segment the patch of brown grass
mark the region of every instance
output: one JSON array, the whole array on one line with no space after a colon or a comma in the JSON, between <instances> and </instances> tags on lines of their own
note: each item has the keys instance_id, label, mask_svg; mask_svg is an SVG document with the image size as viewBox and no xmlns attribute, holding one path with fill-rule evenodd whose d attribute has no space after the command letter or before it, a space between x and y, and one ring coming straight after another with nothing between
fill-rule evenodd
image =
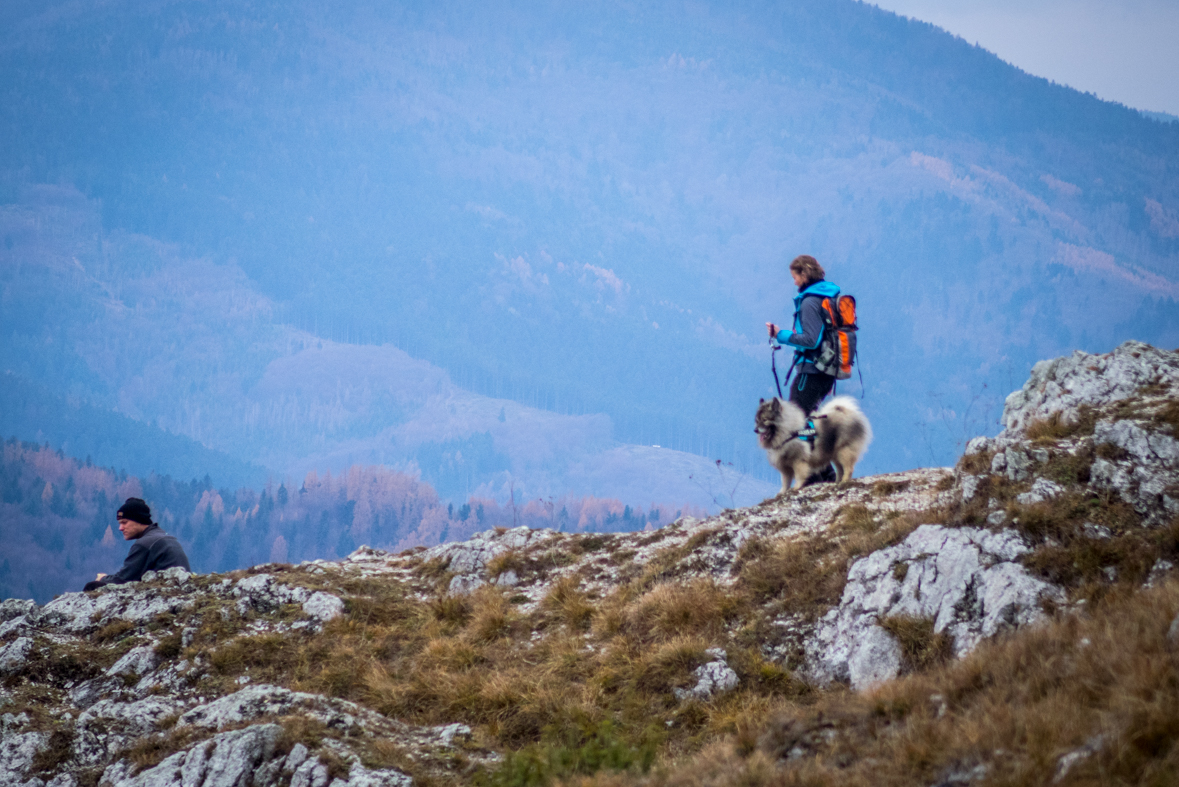
<instances>
[{"instance_id":1,"label":"patch of brown grass","mask_svg":"<svg viewBox=\"0 0 1179 787\"><path fill-rule=\"evenodd\" d=\"M906 673L918 672L945 663L951 659L954 655L952 638L944 632L934 633L934 620L905 615L897 615L880 620L879 625L896 639L900 647L903 660L903 668Z\"/></svg>"},{"instance_id":2,"label":"patch of brown grass","mask_svg":"<svg viewBox=\"0 0 1179 787\"><path fill-rule=\"evenodd\" d=\"M177 631L160 639L153 649L155 654L166 660L170 660L179 656L182 650L182 645L181 632Z\"/></svg>"},{"instance_id":3,"label":"patch of brown grass","mask_svg":"<svg viewBox=\"0 0 1179 787\"><path fill-rule=\"evenodd\" d=\"M1041 445L1050 444L1061 440L1092 435L1100 413L1090 406L1082 404L1077 409L1072 418L1067 418L1059 411L1044 419L1040 419L1030 422L1024 431L1029 440Z\"/></svg>"},{"instance_id":4,"label":"patch of brown grass","mask_svg":"<svg viewBox=\"0 0 1179 787\"><path fill-rule=\"evenodd\" d=\"M981 475L990 472L991 464L994 455L993 452L983 451L967 455L965 454L959 458L956 467L963 472L972 475Z\"/></svg>"},{"instance_id":5,"label":"patch of brown grass","mask_svg":"<svg viewBox=\"0 0 1179 787\"><path fill-rule=\"evenodd\" d=\"M180 730L175 729L163 734L148 735L140 737L123 753L123 757L131 761L139 771L154 767L169 756L190 746L195 741L210 733L196 728L188 727Z\"/></svg>"},{"instance_id":6,"label":"patch of brown grass","mask_svg":"<svg viewBox=\"0 0 1179 787\"><path fill-rule=\"evenodd\" d=\"M91 635L91 639L94 643L102 645L118 640L124 635L135 629L135 625L126 620L121 619L117 619L99 629Z\"/></svg>"},{"instance_id":7,"label":"patch of brown grass","mask_svg":"<svg viewBox=\"0 0 1179 787\"><path fill-rule=\"evenodd\" d=\"M472 641L482 643L490 642L502 637L508 636L513 622L517 620L516 614L502 591L494 586L485 585L476 589L471 595L471 615L463 631L463 636Z\"/></svg>"},{"instance_id":8,"label":"patch of brown grass","mask_svg":"<svg viewBox=\"0 0 1179 787\"><path fill-rule=\"evenodd\" d=\"M1179 401L1175 400L1170 400L1163 405L1152 417L1152 423L1157 427L1169 428L1172 435L1179 436Z\"/></svg>"},{"instance_id":9,"label":"patch of brown grass","mask_svg":"<svg viewBox=\"0 0 1179 787\"><path fill-rule=\"evenodd\" d=\"M851 561L875 551L900 542L921 523L945 520L940 514L921 512L879 514L858 503L842 508L834 524L827 533L814 536L778 540L771 545L760 541L747 543L741 552L738 588L755 606L773 601L776 608L814 619L839 600Z\"/></svg>"},{"instance_id":10,"label":"patch of brown grass","mask_svg":"<svg viewBox=\"0 0 1179 787\"><path fill-rule=\"evenodd\" d=\"M440 623L460 626L468 620L471 614L471 605L469 597L464 594L448 594L433 598L429 603L430 611L434 619Z\"/></svg>"},{"instance_id":11,"label":"patch of brown grass","mask_svg":"<svg viewBox=\"0 0 1179 787\"><path fill-rule=\"evenodd\" d=\"M1068 616L983 645L965 659L937 666L861 694L837 690L820 693L812 704L786 706L762 728L740 732L643 779L630 775L600 775L580 782L584 785L700 786L720 784L902 787L915 784L956 783L950 777L980 764L986 766L985 784L1010 785L1179 784L1179 652L1167 633L1179 610L1179 582L1147 592L1110 595L1083 616ZM1061 756L1098 740L1095 754L1076 762L1064 777L1054 783Z\"/></svg>"},{"instance_id":12,"label":"patch of brown grass","mask_svg":"<svg viewBox=\"0 0 1179 787\"><path fill-rule=\"evenodd\" d=\"M889 481L885 480L874 483L871 488L871 494L876 497L883 497L893 495L906 489L910 486L910 481Z\"/></svg>"},{"instance_id":13,"label":"patch of brown grass","mask_svg":"<svg viewBox=\"0 0 1179 787\"><path fill-rule=\"evenodd\" d=\"M54 729L43 747L37 751L33 758L30 770L35 773L54 773L63 764L72 759L75 734L73 727L66 726Z\"/></svg>"},{"instance_id":14,"label":"patch of brown grass","mask_svg":"<svg viewBox=\"0 0 1179 787\"><path fill-rule=\"evenodd\" d=\"M541 602L541 609L576 631L588 629L595 610L587 595L580 587L581 583L579 575L573 574L562 577L555 582Z\"/></svg>"},{"instance_id":15,"label":"patch of brown grass","mask_svg":"<svg viewBox=\"0 0 1179 787\"><path fill-rule=\"evenodd\" d=\"M1039 472L1045 477L1066 486L1089 483L1091 468L1095 453L1093 446L1087 443L1074 453L1062 451L1055 452Z\"/></svg>"},{"instance_id":16,"label":"patch of brown grass","mask_svg":"<svg viewBox=\"0 0 1179 787\"><path fill-rule=\"evenodd\" d=\"M628 610L621 630L642 642L665 641L686 635L716 637L721 634L727 621L737 612L737 601L732 594L717 586L711 579L699 578L684 582L669 582L658 585L638 599Z\"/></svg>"},{"instance_id":17,"label":"patch of brown grass","mask_svg":"<svg viewBox=\"0 0 1179 787\"><path fill-rule=\"evenodd\" d=\"M518 574L522 573L525 567L525 560L522 554L517 550L509 550L493 557L486 565L486 569L491 578L496 578L510 571L514 571Z\"/></svg>"}]
</instances>

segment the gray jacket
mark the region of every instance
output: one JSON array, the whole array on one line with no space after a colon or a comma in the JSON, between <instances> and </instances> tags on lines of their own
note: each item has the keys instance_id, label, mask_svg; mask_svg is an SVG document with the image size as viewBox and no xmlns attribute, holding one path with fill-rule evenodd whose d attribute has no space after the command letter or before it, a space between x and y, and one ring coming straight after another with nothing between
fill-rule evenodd
<instances>
[{"instance_id":1,"label":"gray jacket","mask_svg":"<svg viewBox=\"0 0 1179 787\"><path fill-rule=\"evenodd\" d=\"M187 556L177 539L163 530L157 525L153 524L134 541L122 567L116 574L110 575L98 581L98 585L121 584L140 580L146 571L158 571L168 568L179 566L187 571L191 570Z\"/></svg>"}]
</instances>

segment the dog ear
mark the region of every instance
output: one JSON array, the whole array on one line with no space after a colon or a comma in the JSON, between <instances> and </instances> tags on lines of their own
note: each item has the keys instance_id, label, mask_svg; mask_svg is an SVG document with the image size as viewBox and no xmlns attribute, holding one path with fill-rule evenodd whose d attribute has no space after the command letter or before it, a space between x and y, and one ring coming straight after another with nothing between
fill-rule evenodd
<instances>
[{"instance_id":1,"label":"dog ear","mask_svg":"<svg viewBox=\"0 0 1179 787\"><path fill-rule=\"evenodd\" d=\"M762 404L764 404L765 400L764 398L760 398L759 401L759 405Z\"/></svg>"}]
</instances>

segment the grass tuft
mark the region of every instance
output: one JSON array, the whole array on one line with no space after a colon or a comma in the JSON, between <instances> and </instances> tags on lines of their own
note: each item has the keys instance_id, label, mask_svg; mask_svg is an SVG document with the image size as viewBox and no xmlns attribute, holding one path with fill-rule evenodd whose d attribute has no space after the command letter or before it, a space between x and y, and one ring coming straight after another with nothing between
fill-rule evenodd
<instances>
[{"instance_id":1,"label":"grass tuft","mask_svg":"<svg viewBox=\"0 0 1179 787\"><path fill-rule=\"evenodd\" d=\"M954 654L952 638L944 632L935 633L933 619L902 615L881 619L880 626L896 639L901 649L903 661L903 668L906 673L921 671L937 665L944 664L952 658Z\"/></svg>"},{"instance_id":2,"label":"grass tuft","mask_svg":"<svg viewBox=\"0 0 1179 787\"><path fill-rule=\"evenodd\" d=\"M594 615L595 609L585 592L580 589L580 577L575 574L562 577L553 584L548 593L541 601L541 609L550 614L574 630L584 630L588 628Z\"/></svg>"}]
</instances>

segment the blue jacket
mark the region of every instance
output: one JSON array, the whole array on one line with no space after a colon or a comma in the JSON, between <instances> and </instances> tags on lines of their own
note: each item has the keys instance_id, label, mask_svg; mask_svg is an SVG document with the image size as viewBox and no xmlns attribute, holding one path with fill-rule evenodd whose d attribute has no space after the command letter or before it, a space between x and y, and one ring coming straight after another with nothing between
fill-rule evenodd
<instances>
[{"instance_id":1,"label":"blue jacket","mask_svg":"<svg viewBox=\"0 0 1179 787\"><path fill-rule=\"evenodd\" d=\"M776 337L779 343L795 348L795 357L799 374L808 374L817 373L813 361L823 337L824 325L821 307L822 298L839 296L839 286L824 280L812 283L800 291L794 298L794 319L792 331L781 330Z\"/></svg>"}]
</instances>

